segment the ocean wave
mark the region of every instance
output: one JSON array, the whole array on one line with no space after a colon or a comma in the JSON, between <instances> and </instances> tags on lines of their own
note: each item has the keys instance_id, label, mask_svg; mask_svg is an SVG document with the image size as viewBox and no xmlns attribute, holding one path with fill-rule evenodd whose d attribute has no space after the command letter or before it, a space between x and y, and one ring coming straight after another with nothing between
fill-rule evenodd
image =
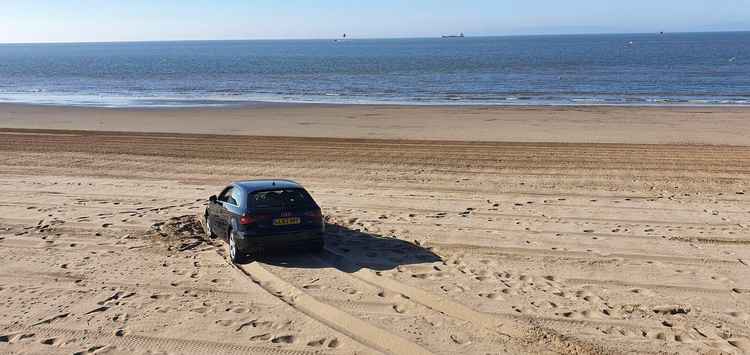
<instances>
[{"instance_id":1,"label":"ocean wave","mask_svg":"<svg viewBox=\"0 0 750 355\"><path fill-rule=\"evenodd\" d=\"M339 93L326 93L311 95L304 95L285 93L268 93L254 94L229 92L200 95L173 93L168 94L132 95L92 93L57 93L38 90L21 91L0 91L0 102L48 105L106 107L189 107L212 106L234 106L265 102L274 103L355 104L381 105L457 105L510 106L518 105L531 106L599 106L603 105L620 106L750 106L750 98L744 97L727 98L723 97L615 97L611 96L591 97L556 95L525 96L519 95L453 95L437 97L431 96L414 96L410 97L351 95Z\"/></svg>"},{"instance_id":2,"label":"ocean wave","mask_svg":"<svg viewBox=\"0 0 750 355\"><path fill-rule=\"evenodd\" d=\"M208 106L233 106L264 102L275 103L358 104L376 105L381 104L394 105L486 105L507 106L519 105L536 106L599 106L603 105L622 106L750 106L750 97L744 96L690 96L668 95L657 96L617 95L607 94L595 95L585 95L565 93L549 94L537 94L523 93L503 94L491 93L481 94L470 92L431 93L427 92L417 95L397 95L380 91L368 94L344 92L310 90L299 92L271 91L245 92L221 89L208 92L200 91L150 91L145 93L140 90L119 92L104 92L86 91L80 92L52 91L36 88L21 90L10 90L0 87L0 102L49 105L110 107L185 107Z\"/></svg>"}]
</instances>

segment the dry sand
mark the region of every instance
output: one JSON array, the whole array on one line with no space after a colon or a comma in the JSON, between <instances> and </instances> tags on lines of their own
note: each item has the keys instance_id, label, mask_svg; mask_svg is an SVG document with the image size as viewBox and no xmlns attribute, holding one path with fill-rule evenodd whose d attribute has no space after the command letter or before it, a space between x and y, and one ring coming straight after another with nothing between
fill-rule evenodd
<instances>
[{"instance_id":1,"label":"dry sand","mask_svg":"<svg viewBox=\"0 0 750 355\"><path fill-rule=\"evenodd\" d=\"M0 353L268 353L273 354L430 353L441 354L528 353L748 353L750 345L750 146L659 144L585 144L578 141L682 141L679 137L659 137L653 131L630 137L602 118L595 126L590 115L627 117L628 109L569 109L563 120L570 126L555 133L540 125L530 132L452 132L447 117L430 130L433 115L444 108L429 108L407 123L426 127L415 137L466 140L440 141L301 138L2 129L0 137ZM207 198L233 178L288 177L305 184L322 206L330 224L323 254L275 255L236 268L227 263L223 243L203 239L199 216ZM748 144L747 124L736 120L747 112L731 110L705 114L737 127L720 127L695 113L695 124L641 121L654 130L684 132L685 141ZM62 109L22 107L67 122L49 127L124 130L122 118L131 124L147 121L145 114L114 110ZM369 121L377 135L399 137L407 133L361 118L352 127L330 130L332 136L365 137L369 129L354 126ZM255 125L258 130L235 132L282 136L301 135L282 119L273 130ZM185 111L188 123L169 129L207 133L209 124L192 125L202 111ZM40 116L10 121L6 110L0 126L47 126ZM621 124L663 111L633 108L631 119L614 120ZM233 127L231 116L214 112L221 132ZM467 142L508 138L521 141L552 140L570 143ZM559 115L556 110L529 109L528 117ZM160 130L164 124L156 121L140 130ZM681 110L663 110L669 118L685 114ZM85 126L97 116L104 126ZM314 128L309 135L325 135L325 129Z\"/></svg>"}]
</instances>

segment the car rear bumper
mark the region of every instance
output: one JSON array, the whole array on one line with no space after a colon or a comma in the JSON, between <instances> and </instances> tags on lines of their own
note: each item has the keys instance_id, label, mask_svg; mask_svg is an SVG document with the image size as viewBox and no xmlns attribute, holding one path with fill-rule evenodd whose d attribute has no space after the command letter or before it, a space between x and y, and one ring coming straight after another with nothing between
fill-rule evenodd
<instances>
[{"instance_id":1,"label":"car rear bumper","mask_svg":"<svg viewBox=\"0 0 750 355\"><path fill-rule=\"evenodd\" d=\"M323 242L323 238L324 232L317 230L312 231L307 231L273 235L262 235L264 236L245 234L240 234L236 241L237 245L241 252L247 253L270 249L285 249L312 245Z\"/></svg>"}]
</instances>

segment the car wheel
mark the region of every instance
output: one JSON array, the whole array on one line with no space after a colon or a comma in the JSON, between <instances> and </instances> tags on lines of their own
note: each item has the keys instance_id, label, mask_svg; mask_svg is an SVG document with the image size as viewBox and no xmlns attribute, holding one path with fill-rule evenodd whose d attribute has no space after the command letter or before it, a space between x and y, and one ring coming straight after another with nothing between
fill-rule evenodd
<instances>
[{"instance_id":1,"label":"car wheel","mask_svg":"<svg viewBox=\"0 0 750 355\"><path fill-rule=\"evenodd\" d=\"M213 233L209 220L207 212L204 216L205 227L205 231L208 238L211 239L215 239L216 237L217 236Z\"/></svg>"},{"instance_id":2,"label":"car wheel","mask_svg":"<svg viewBox=\"0 0 750 355\"><path fill-rule=\"evenodd\" d=\"M244 254L240 251L236 242L236 235L234 231L230 231L228 241L228 254L231 262L236 264L244 262L245 258Z\"/></svg>"}]
</instances>

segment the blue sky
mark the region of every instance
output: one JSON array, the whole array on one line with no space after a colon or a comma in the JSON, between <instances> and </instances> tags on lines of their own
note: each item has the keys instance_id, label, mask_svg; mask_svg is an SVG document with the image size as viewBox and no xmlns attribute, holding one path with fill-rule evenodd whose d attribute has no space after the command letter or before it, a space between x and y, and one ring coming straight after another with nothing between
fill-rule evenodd
<instances>
[{"instance_id":1,"label":"blue sky","mask_svg":"<svg viewBox=\"0 0 750 355\"><path fill-rule=\"evenodd\" d=\"M447 33L465 32L469 35L490 35L633 32L750 30L750 0L478 0L472 1L410 0L326 0L314 1L290 0L226 1L190 0L1 0L0 5L0 43L217 39L332 38L345 32L360 38L403 37L432 37Z\"/></svg>"}]
</instances>

